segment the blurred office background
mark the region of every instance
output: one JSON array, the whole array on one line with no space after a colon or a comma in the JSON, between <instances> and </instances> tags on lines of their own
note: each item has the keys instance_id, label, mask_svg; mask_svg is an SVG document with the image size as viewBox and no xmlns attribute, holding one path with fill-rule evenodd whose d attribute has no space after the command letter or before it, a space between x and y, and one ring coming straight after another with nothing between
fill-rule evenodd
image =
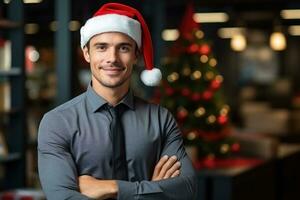
<instances>
[{"instance_id":1,"label":"blurred office background","mask_svg":"<svg viewBox=\"0 0 300 200\"><path fill-rule=\"evenodd\" d=\"M300 15L300 0L205 0L195 1L171 0L146 0L136 1L124 0L115 2L121 2L135 7L143 14L151 32L154 48L155 65L165 72L163 83L157 88L146 87L139 81L140 66L134 71L132 86L136 94L150 101L162 104L172 110L182 129L187 150L199 174L200 200L247 199L294 200L299 196L300 178ZM89 65L84 61L80 46L80 28L102 4L112 1L88 0L0 0L0 198L15 199L20 198L43 199L37 172L37 157L36 153L38 125L45 112L85 91L90 79ZM197 71L190 62L195 56L199 57L197 65L202 66ZM205 112L213 108L220 114L211 114L206 117ZM210 84L210 86L202 86L201 78ZM185 76L190 77L189 81L180 80ZM191 33L191 38L184 35ZM219 109L216 104L223 104ZM205 121L197 124L198 120Z\"/></svg>"}]
</instances>

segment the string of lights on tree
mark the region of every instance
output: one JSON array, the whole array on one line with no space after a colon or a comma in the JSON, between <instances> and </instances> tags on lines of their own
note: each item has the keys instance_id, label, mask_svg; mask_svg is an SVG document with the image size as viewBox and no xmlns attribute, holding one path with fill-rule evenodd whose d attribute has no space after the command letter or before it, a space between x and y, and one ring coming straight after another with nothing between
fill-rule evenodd
<instances>
[{"instance_id":1,"label":"string of lights on tree","mask_svg":"<svg viewBox=\"0 0 300 200\"><path fill-rule=\"evenodd\" d=\"M199 29L199 25L194 23L187 28L187 24L192 22L186 22L187 16L184 16L184 30L181 25L180 37L172 47L168 56L163 61L163 74L164 74L162 86L159 95L161 103L173 113L178 123L184 134L184 138L186 145L193 145L199 148L199 157L211 158L225 156L238 151L240 147L238 143L236 143L228 136L229 132L228 128L230 107L224 103L224 97L220 89L223 83L223 78L217 70L217 61L212 52L211 44L205 40L203 31ZM188 12L186 15L190 15Z\"/></svg>"}]
</instances>

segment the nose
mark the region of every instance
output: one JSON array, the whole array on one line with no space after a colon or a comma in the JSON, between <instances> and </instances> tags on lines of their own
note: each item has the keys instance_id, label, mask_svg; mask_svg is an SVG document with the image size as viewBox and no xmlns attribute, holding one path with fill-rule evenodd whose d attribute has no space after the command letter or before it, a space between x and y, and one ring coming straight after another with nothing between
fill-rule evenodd
<instances>
[{"instance_id":1,"label":"nose","mask_svg":"<svg viewBox=\"0 0 300 200\"><path fill-rule=\"evenodd\" d=\"M115 48L110 48L107 54L107 63L112 64L117 62L118 58L117 52Z\"/></svg>"}]
</instances>

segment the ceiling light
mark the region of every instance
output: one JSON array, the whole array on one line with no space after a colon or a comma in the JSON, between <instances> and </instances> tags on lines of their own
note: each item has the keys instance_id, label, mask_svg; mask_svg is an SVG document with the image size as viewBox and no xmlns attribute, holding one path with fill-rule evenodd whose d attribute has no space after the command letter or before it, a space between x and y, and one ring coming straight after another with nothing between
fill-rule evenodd
<instances>
[{"instance_id":1,"label":"ceiling light","mask_svg":"<svg viewBox=\"0 0 300 200\"><path fill-rule=\"evenodd\" d=\"M193 16L194 21L198 23L218 23L227 22L229 19L229 17L227 13L220 12L216 12L214 13L195 13Z\"/></svg>"},{"instance_id":2,"label":"ceiling light","mask_svg":"<svg viewBox=\"0 0 300 200\"><path fill-rule=\"evenodd\" d=\"M175 41L179 38L180 34L178 30L176 29L165 29L164 31L163 29L162 36L163 40L168 41Z\"/></svg>"},{"instance_id":3,"label":"ceiling light","mask_svg":"<svg viewBox=\"0 0 300 200\"><path fill-rule=\"evenodd\" d=\"M245 28L235 27L228 27L226 28L220 28L218 31L218 35L219 37L224 39L228 38L232 38L235 35L241 34L245 33Z\"/></svg>"},{"instance_id":4,"label":"ceiling light","mask_svg":"<svg viewBox=\"0 0 300 200\"><path fill-rule=\"evenodd\" d=\"M40 3L43 1L41 0L23 0L24 3L27 4Z\"/></svg>"},{"instance_id":5,"label":"ceiling light","mask_svg":"<svg viewBox=\"0 0 300 200\"><path fill-rule=\"evenodd\" d=\"M295 36L300 36L300 25L292 25L294 26L289 26L288 29L289 34Z\"/></svg>"},{"instance_id":6,"label":"ceiling light","mask_svg":"<svg viewBox=\"0 0 300 200\"><path fill-rule=\"evenodd\" d=\"M280 13L281 17L284 19L300 19L300 9L290 9L288 10L282 10Z\"/></svg>"},{"instance_id":7,"label":"ceiling light","mask_svg":"<svg viewBox=\"0 0 300 200\"><path fill-rule=\"evenodd\" d=\"M231 45L232 50L237 51L242 51L246 48L247 44L245 36L241 34L236 34L238 35L235 35L232 37L230 45Z\"/></svg>"},{"instance_id":8,"label":"ceiling light","mask_svg":"<svg viewBox=\"0 0 300 200\"><path fill-rule=\"evenodd\" d=\"M277 51L281 51L285 49L286 47L286 39L283 33L279 32L273 32L270 37L270 45L273 50Z\"/></svg>"}]
</instances>

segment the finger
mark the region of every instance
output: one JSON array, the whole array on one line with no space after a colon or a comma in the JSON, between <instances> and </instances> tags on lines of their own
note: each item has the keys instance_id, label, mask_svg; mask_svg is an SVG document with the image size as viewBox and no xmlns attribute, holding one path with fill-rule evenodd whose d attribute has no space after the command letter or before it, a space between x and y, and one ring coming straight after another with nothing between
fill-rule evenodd
<instances>
[{"instance_id":1,"label":"finger","mask_svg":"<svg viewBox=\"0 0 300 200\"><path fill-rule=\"evenodd\" d=\"M164 177L163 178L165 179L170 178L175 171L180 169L181 164L178 160L176 163L174 163L172 167L168 170L167 171Z\"/></svg>"},{"instance_id":2,"label":"finger","mask_svg":"<svg viewBox=\"0 0 300 200\"><path fill-rule=\"evenodd\" d=\"M179 176L180 172L180 170L176 170L171 176L171 178Z\"/></svg>"},{"instance_id":3,"label":"finger","mask_svg":"<svg viewBox=\"0 0 300 200\"><path fill-rule=\"evenodd\" d=\"M160 172L163 165L168 161L169 157L166 155L162 157L156 165L154 171L152 178L154 178L158 176Z\"/></svg>"},{"instance_id":4,"label":"finger","mask_svg":"<svg viewBox=\"0 0 300 200\"><path fill-rule=\"evenodd\" d=\"M165 176L166 172L170 169L177 160L177 157L175 156L171 156L168 160L162 167L162 170L161 168L159 175L157 176L161 179Z\"/></svg>"}]
</instances>

